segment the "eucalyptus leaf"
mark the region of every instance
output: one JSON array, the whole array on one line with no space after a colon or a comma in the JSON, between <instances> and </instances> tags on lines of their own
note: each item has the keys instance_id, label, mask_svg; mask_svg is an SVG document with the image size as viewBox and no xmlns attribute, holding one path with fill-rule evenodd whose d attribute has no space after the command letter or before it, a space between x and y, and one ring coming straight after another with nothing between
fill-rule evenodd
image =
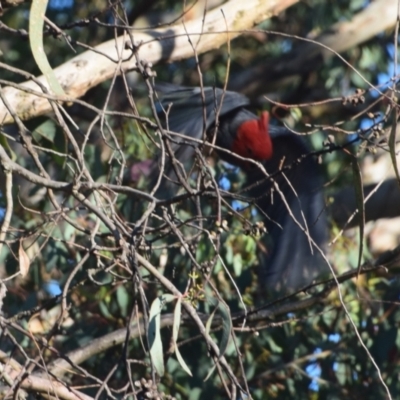
<instances>
[{"instance_id":1,"label":"eucalyptus leaf","mask_svg":"<svg viewBox=\"0 0 400 400\"><path fill-rule=\"evenodd\" d=\"M57 79L44 51L43 34L44 18L48 2L48 0L33 0L31 5L29 21L29 40L33 56L39 68L45 77L53 93L57 95L65 95L65 93Z\"/></svg>"},{"instance_id":2,"label":"eucalyptus leaf","mask_svg":"<svg viewBox=\"0 0 400 400\"><path fill-rule=\"evenodd\" d=\"M358 273L360 272L361 264L363 253L364 238L365 218L365 210L364 195L362 177L360 167L355 157L353 157L352 160L353 176L357 207L359 212L359 222L360 220L359 231L360 238L359 245L359 251L358 256L357 269Z\"/></svg>"},{"instance_id":3,"label":"eucalyptus leaf","mask_svg":"<svg viewBox=\"0 0 400 400\"><path fill-rule=\"evenodd\" d=\"M177 300L175 307L174 313L173 330L173 340L175 352L178 361L182 368L191 376L192 376L192 374L189 368L180 353L177 345L177 341L179 329L181 318L181 305L182 299L179 297Z\"/></svg>"},{"instance_id":4,"label":"eucalyptus leaf","mask_svg":"<svg viewBox=\"0 0 400 400\"><path fill-rule=\"evenodd\" d=\"M56 128L55 124L52 120L48 119L40 125L32 132L32 136L37 140L38 140L42 137L49 141L49 142L54 143L54 141L56 133Z\"/></svg>"},{"instance_id":5,"label":"eucalyptus leaf","mask_svg":"<svg viewBox=\"0 0 400 400\"><path fill-rule=\"evenodd\" d=\"M120 308L121 314L122 316L126 317L128 313L128 309L130 296L129 295L125 287L121 285L117 287L116 293L117 301Z\"/></svg>"},{"instance_id":6,"label":"eucalyptus leaf","mask_svg":"<svg viewBox=\"0 0 400 400\"><path fill-rule=\"evenodd\" d=\"M157 297L152 303L150 310L148 332L148 338L150 350L150 355L151 361L159 376L163 376L165 372L163 352L163 347L161 338L160 327L160 319L161 312L164 302L161 297Z\"/></svg>"},{"instance_id":7,"label":"eucalyptus leaf","mask_svg":"<svg viewBox=\"0 0 400 400\"><path fill-rule=\"evenodd\" d=\"M220 353L219 357L221 358L225 353L228 346L230 337L232 333L232 319L230 313L229 307L224 302L220 301L218 304L218 309L221 315L222 319L222 336L219 349Z\"/></svg>"},{"instance_id":8,"label":"eucalyptus leaf","mask_svg":"<svg viewBox=\"0 0 400 400\"><path fill-rule=\"evenodd\" d=\"M234 255L233 260L233 266L234 272L237 277L241 275L243 266L243 262L242 255L239 253L238 253Z\"/></svg>"}]
</instances>

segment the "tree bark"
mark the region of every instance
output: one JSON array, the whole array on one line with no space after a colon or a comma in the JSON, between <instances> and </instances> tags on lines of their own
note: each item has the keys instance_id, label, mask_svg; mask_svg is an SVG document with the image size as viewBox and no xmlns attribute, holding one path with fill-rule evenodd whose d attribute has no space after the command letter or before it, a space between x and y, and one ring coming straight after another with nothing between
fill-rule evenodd
<instances>
[{"instance_id":1,"label":"tree bark","mask_svg":"<svg viewBox=\"0 0 400 400\"><path fill-rule=\"evenodd\" d=\"M382 218L391 218L400 216L400 191L399 184L395 178L384 181L379 188L369 199L365 204L365 218L366 222L376 220ZM341 229L345 225L349 218L355 211L358 207L354 187L346 187L333 195L333 201L329 211L334 223L336 223ZM377 184L371 184L364 187L364 191L365 197L375 190ZM359 223L359 219L356 215L346 226L346 228L356 227Z\"/></svg>"},{"instance_id":2,"label":"tree bark","mask_svg":"<svg viewBox=\"0 0 400 400\"><path fill-rule=\"evenodd\" d=\"M219 47L228 41L240 35L244 30L252 28L257 24L277 14L298 1L296 0L232 0L208 13L205 17L185 23L179 23L171 27L144 32L132 32L134 43L137 48L139 59L146 63L171 62L187 58ZM110 78L122 71L135 70L137 61L131 49L126 48L126 44L131 44L129 35L125 34L117 38L106 42L73 58L69 61L54 69L55 74L68 98L57 98L66 101L81 97L91 88ZM4 87L4 94L13 109L21 119L26 120L46 113L52 110L49 100L45 97L37 84L30 80L14 87ZM0 120L2 124L12 123L13 119L5 106L0 101ZM49 87L44 76L37 78L43 86ZM35 93L24 92L23 88L35 91ZM57 97L50 96L50 100Z\"/></svg>"},{"instance_id":3,"label":"tree bark","mask_svg":"<svg viewBox=\"0 0 400 400\"><path fill-rule=\"evenodd\" d=\"M250 97L254 97L268 92L282 85L282 80L286 79L291 76L299 75L316 70L323 62L327 58L343 52L370 39L379 33L391 28L396 24L398 11L398 0L376 0L357 14L349 21L338 22L321 34L308 37L305 42L300 38L294 45L293 50L277 59L271 60L263 60L256 65L237 75L231 82L230 89L244 93Z\"/></svg>"}]
</instances>

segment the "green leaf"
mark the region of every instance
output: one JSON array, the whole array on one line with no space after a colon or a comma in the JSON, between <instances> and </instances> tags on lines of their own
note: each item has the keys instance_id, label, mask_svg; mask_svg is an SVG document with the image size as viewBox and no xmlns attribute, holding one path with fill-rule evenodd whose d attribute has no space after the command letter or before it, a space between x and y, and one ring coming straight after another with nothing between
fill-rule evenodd
<instances>
[{"instance_id":1,"label":"green leaf","mask_svg":"<svg viewBox=\"0 0 400 400\"><path fill-rule=\"evenodd\" d=\"M205 326L206 330L206 332L209 336L211 330L212 322L215 315L216 309L214 309L210 315L207 321Z\"/></svg>"},{"instance_id":2,"label":"green leaf","mask_svg":"<svg viewBox=\"0 0 400 400\"><path fill-rule=\"evenodd\" d=\"M229 308L223 301L219 301L217 305L217 309L218 309L221 315L222 319L222 336L219 348L219 358L223 357L225 353L229 343L230 336L232 332L232 321ZM216 310L214 310L207 321L206 326L206 332L209 333L211 328L213 318ZM215 364L210 370L206 377L203 381L207 381L215 369ZM215 305L216 299L208 299L208 301Z\"/></svg>"},{"instance_id":3,"label":"green leaf","mask_svg":"<svg viewBox=\"0 0 400 400\"><path fill-rule=\"evenodd\" d=\"M241 275L243 263L242 256L240 253L238 253L234 255L233 260L233 266L234 272L237 277Z\"/></svg>"},{"instance_id":4,"label":"green leaf","mask_svg":"<svg viewBox=\"0 0 400 400\"><path fill-rule=\"evenodd\" d=\"M99 302L99 307L100 311L104 317L111 320L114 319L114 318L110 312L109 311L107 306L104 301L100 301L102 302Z\"/></svg>"},{"instance_id":5,"label":"green leaf","mask_svg":"<svg viewBox=\"0 0 400 400\"><path fill-rule=\"evenodd\" d=\"M117 301L120 308L121 314L122 316L126 317L128 313L129 298L130 298L127 291L125 287L121 285L117 288L116 293Z\"/></svg>"},{"instance_id":6,"label":"green leaf","mask_svg":"<svg viewBox=\"0 0 400 400\"><path fill-rule=\"evenodd\" d=\"M207 375L204 380L205 383L210 377L214 371L216 367L216 365L213 365L209 371Z\"/></svg>"},{"instance_id":7,"label":"green leaf","mask_svg":"<svg viewBox=\"0 0 400 400\"><path fill-rule=\"evenodd\" d=\"M335 371L336 373L336 377L339 383L339 384L344 386L346 384L347 370L347 365L341 362L337 362Z\"/></svg>"},{"instance_id":8,"label":"green leaf","mask_svg":"<svg viewBox=\"0 0 400 400\"><path fill-rule=\"evenodd\" d=\"M360 223L359 227L360 229L359 233L360 237L359 250L357 266L357 276L360 271L363 252L364 239L365 217L365 208L363 186L362 177L360 168L358 163L356 157L352 157L352 163L354 183L356 199L357 206L359 213L359 219Z\"/></svg>"},{"instance_id":9,"label":"green leaf","mask_svg":"<svg viewBox=\"0 0 400 400\"><path fill-rule=\"evenodd\" d=\"M32 133L32 135L35 139L39 141L41 137L45 138L47 140L52 143L54 143L54 139L56 134L56 128L55 124L52 120L48 119L43 123L36 128Z\"/></svg>"},{"instance_id":10,"label":"green leaf","mask_svg":"<svg viewBox=\"0 0 400 400\"><path fill-rule=\"evenodd\" d=\"M217 303L215 299L215 298L207 296L207 302L211 304L211 306L213 306L215 307L213 311L211 313L207 321L205 326L206 330L206 332L209 336L211 330L212 322L215 315L217 309L216 304ZM212 374L215 369L216 366L214 364L209 371L207 375L204 380L204 382L206 382Z\"/></svg>"},{"instance_id":11,"label":"green leaf","mask_svg":"<svg viewBox=\"0 0 400 400\"><path fill-rule=\"evenodd\" d=\"M218 304L218 308L220 312L222 319L222 336L220 346L220 358L224 355L228 346L231 333L232 333L232 321L229 308L224 302L220 301Z\"/></svg>"},{"instance_id":12,"label":"green leaf","mask_svg":"<svg viewBox=\"0 0 400 400\"><path fill-rule=\"evenodd\" d=\"M151 361L159 376L163 376L165 371L164 363L163 350L160 331L160 318L161 312L164 302L161 295L155 299L152 304L150 310L148 332L148 339L150 350L150 355Z\"/></svg>"},{"instance_id":13,"label":"green leaf","mask_svg":"<svg viewBox=\"0 0 400 400\"><path fill-rule=\"evenodd\" d=\"M390 154L395 173L399 186L400 184L400 176L398 167L397 163L396 152L396 145L397 123L397 113L395 108L393 111L393 116L392 127L389 138L388 142Z\"/></svg>"},{"instance_id":14,"label":"green leaf","mask_svg":"<svg viewBox=\"0 0 400 400\"><path fill-rule=\"evenodd\" d=\"M33 56L39 68L47 80L50 88L53 93L64 97L65 93L57 79L44 51L43 36L43 32L44 18L48 2L48 0L33 0L30 11L29 26L29 40Z\"/></svg>"},{"instance_id":15,"label":"green leaf","mask_svg":"<svg viewBox=\"0 0 400 400\"><path fill-rule=\"evenodd\" d=\"M6 149L9 154L10 158L14 161L18 160L17 159L17 157L15 153L10 146L6 137L0 134L0 145Z\"/></svg>"},{"instance_id":16,"label":"green leaf","mask_svg":"<svg viewBox=\"0 0 400 400\"><path fill-rule=\"evenodd\" d=\"M245 251L248 253L254 253L256 249L256 241L250 236L246 236L245 238L244 236L245 247Z\"/></svg>"},{"instance_id":17,"label":"green leaf","mask_svg":"<svg viewBox=\"0 0 400 400\"><path fill-rule=\"evenodd\" d=\"M234 255L233 252L232 246L228 245L224 247L226 247L226 253L225 257L226 261L228 264L232 264Z\"/></svg>"},{"instance_id":18,"label":"green leaf","mask_svg":"<svg viewBox=\"0 0 400 400\"><path fill-rule=\"evenodd\" d=\"M189 368L185 362L179 351L177 344L177 341L180 323L181 317L181 305L182 299L178 298L175 308L174 312L173 331L173 341L175 353L178 361L181 366L188 375L192 376L192 374Z\"/></svg>"}]
</instances>

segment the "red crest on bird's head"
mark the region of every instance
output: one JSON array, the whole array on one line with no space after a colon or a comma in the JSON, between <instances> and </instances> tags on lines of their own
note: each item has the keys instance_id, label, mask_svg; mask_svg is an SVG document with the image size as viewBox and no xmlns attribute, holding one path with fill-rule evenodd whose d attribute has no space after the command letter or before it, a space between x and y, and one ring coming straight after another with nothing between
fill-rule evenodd
<instances>
[{"instance_id":1,"label":"red crest on bird's head","mask_svg":"<svg viewBox=\"0 0 400 400\"><path fill-rule=\"evenodd\" d=\"M258 161L262 161L270 159L272 155L272 142L269 133L269 112L263 112L258 120L249 120L244 122L239 126L235 140L232 149L235 153L241 156L253 159Z\"/></svg>"}]
</instances>

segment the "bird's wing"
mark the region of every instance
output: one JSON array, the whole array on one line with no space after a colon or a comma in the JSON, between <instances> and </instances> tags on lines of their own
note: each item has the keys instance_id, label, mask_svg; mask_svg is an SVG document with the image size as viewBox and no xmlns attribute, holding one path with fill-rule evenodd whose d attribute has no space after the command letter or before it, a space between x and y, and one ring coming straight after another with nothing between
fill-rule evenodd
<instances>
[{"instance_id":1,"label":"bird's wing","mask_svg":"<svg viewBox=\"0 0 400 400\"><path fill-rule=\"evenodd\" d=\"M250 191L251 196L258 198L257 203L261 210L271 218L265 221L267 226L268 234L265 239L268 243L269 253L260 257L260 266L263 280L267 288L273 291L279 290L292 291L300 288L312 282L316 277L329 272L329 269L321 254L319 249L324 250L328 233L324 199L322 189L322 178L316 161L311 157L305 157L299 164L291 164L303 155L310 153L310 149L301 137L283 128L277 127L270 128L274 151L272 159L263 164L269 174L279 171L283 160L283 166L293 166L277 174L274 179L282 195L277 192L276 188L271 192L273 184L268 181ZM262 172L248 173L247 184L253 184L263 178ZM311 244L307 233L315 244Z\"/></svg>"}]
</instances>

